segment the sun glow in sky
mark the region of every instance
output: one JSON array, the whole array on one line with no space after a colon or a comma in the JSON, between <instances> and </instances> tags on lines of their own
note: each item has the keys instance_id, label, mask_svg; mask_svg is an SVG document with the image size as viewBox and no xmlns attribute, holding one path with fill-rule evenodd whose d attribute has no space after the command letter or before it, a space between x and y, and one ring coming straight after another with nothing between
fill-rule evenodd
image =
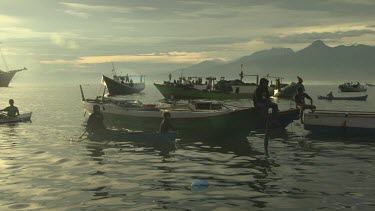
<instances>
[{"instance_id":1,"label":"sun glow in sky","mask_svg":"<svg viewBox=\"0 0 375 211\"><path fill-rule=\"evenodd\" d=\"M17 80L21 82L34 81L41 83L48 81L56 82L86 78L94 80L103 73L110 73L112 67L110 62L115 62L117 68L124 72L152 74L163 73L211 59L232 60L258 51L275 47L289 47L295 50L299 50L317 39L323 40L329 45L342 45L362 44L375 45L375 1L367 0L350 1L346 0L280 0L276 1L238 0L225 1L165 0L150 1L142 0L106 1L108 0L72 1L40 0L1 0L0 5L0 44L8 62L8 66L13 69L28 67L28 71L18 75ZM4 69L4 65L0 63L0 69Z\"/></svg>"}]
</instances>

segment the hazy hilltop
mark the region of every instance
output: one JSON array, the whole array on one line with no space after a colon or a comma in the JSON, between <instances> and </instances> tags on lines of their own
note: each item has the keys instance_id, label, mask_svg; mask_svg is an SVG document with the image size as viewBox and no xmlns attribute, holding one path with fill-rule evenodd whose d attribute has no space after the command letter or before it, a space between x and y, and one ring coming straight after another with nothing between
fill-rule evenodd
<instances>
[{"instance_id":1,"label":"hazy hilltop","mask_svg":"<svg viewBox=\"0 0 375 211\"><path fill-rule=\"evenodd\" d=\"M360 45L344 46L342 45L334 47L327 46L323 41L317 40L305 48L298 51L294 51L289 48L274 48L256 52L250 55L244 56L237 60L226 63L220 60L212 60L199 63L183 69L184 75L191 75L208 76L212 75L218 77L223 76L232 78L237 77L240 72L240 67L243 63L243 69L245 74L254 74L280 76L289 81L295 81L297 75L302 77L306 80L319 81L342 81L346 80L361 81L366 80L368 81L375 80L375 46ZM175 72L181 74L181 68ZM245 80L252 80L251 77Z\"/></svg>"}]
</instances>

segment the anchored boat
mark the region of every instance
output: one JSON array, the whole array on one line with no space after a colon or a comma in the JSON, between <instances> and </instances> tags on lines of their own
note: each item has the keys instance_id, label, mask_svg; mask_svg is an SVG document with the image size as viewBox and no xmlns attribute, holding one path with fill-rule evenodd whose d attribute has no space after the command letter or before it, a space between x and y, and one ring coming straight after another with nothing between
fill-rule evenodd
<instances>
[{"instance_id":1,"label":"anchored boat","mask_svg":"<svg viewBox=\"0 0 375 211\"><path fill-rule=\"evenodd\" d=\"M9 70L7 63L0 47L0 53L2 57L6 70L7 71L4 71L0 70L0 87L8 87L11 81L17 72L23 71L28 69L25 67L23 69Z\"/></svg>"},{"instance_id":2,"label":"anchored boat","mask_svg":"<svg viewBox=\"0 0 375 211\"><path fill-rule=\"evenodd\" d=\"M151 131L158 129L162 120L162 113L166 111L170 112L171 116L171 121L175 128L179 131L179 135L184 136L214 136L218 137L225 136L247 136L251 130L265 128L267 120L271 123L269 128L284 128L298 117L299 113L299 109L292 109L279 112L277 118L271 114L268 117L254 107L248 108L229 108L219 103L208 101L200 101L183 104L179 104L168 106L163 106L144 104L138 101L134 101L92 100L88 99L83 101L83 107L86 112L91 113L93 105L100 105L104 118L105 124L112 127L119 128L125 128L133 130Z\"/></svg>"},{"instance_id":3,"label":"anchored boat","mask_svg":"<svg viewBox=\"0 0 375 211\"><path fill-rule=\"evenodd\" d=\"M340 84L338 87L341 92L363 92L367 91L367 88L363 85L362 85L358 82L354 84L351 82L346 82L348 83Z\"/></svg>"},{"instance_id":4,"label":"anchored boat","mask_svg":"<svg viewBox=\"0 0 375 211\"><path fill-rule=\"evenodd\" d=\"M314 133L321 135L327 134L342 135L357 135L361 136L368 135L375 135L375 112L346 111L319 110L314 111L316 112L310 113L305 113L303 118L304 128Z\"/></svg>"},{"instance_id":5,"label":"anchored boat","mask_svg":"<svg viewBox=\"0 0 375 211\"><path fill-rule=\"evenodd\" d=\"M145 76L143 75L139 76L140 80L140 83L136 83L131 79L128 78L132 76L119 76L115 75L112 79L104 75L102 77L102 83L106 86L108 94L111 95L127 95L131 94L138 93L144 90L145 86Z\"/></svg>"}]
</instances>

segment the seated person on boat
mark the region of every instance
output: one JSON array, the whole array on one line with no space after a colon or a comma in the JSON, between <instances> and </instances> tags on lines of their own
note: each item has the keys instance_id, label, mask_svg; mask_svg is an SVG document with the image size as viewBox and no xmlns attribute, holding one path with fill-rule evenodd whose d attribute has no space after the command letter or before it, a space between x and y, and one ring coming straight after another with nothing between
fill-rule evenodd
<instances>
[{"instance_id":1,"label":"seated person on boat","mask_svg":"<svg viewBox=\"0 0 375 211\"><path fill-rule=\"evenodd\" d=\"M328 98L332 99L334 97L332 93L332 91L326 95Z\"/></svg>"},{"instance_id":2,"label":"seated person on boat","mask_svg":"<svg viewBox=\"0 0 375 211\"><path fill-rule=\"evenodd\" d=\"M19 111L17 107L15 106L14 105L14 101L15 100L11 99L9 101L10 106L7 107L1 110L0 111L3 112L7 112L6 116L2 115L1 117L0 115L0 118L14 118L19 115Z\"/></svg>"},{"instance_id":3,"label":"seated person on boat","mask_svg":"<svg viewBox=\"0 0 375 211\"><path fill-rule=\"evenodd\" d=\"M103 121L104 120L103 115L100 110L100 106L98 105L94 105L93 108L93 112L90 116L87 122L86 131L90 134L97 132L99 132L105 130L105 127Z\"/></svg>"},{"instance_id":4,"label":"seated person on boat","mask_svg":"<svg viewBox=\"0 0 375 211\"><path fill-rule=\"evenodd\" d=\"M295 97L296 106L300 108L301 109L301 113L306 109L310 109L313 113L316 108L313 104L313 101L311 97L306 93L304 91L302 87L300 87L297 89L297 93ZM310 105L307 105L305 102L305 98L309 99L310 101Z\"/></svg>"},{"instance_id":5,"label":"seated person on boat","mask_svg":"<svg viewBox=\"0 0 375 211\"><path fill-rule=\"evenodd\" d=\"M268 85L269 81L265 78L261 78L260 80L260 84L256 89L253 98L254 106L259 109L263 111L268 112L268 108L272 108L272 112L273 114L277 114L278 112L278 106L277 104L272 102L270 98L270 95L268 89Z\"/></svg>"},{"instance_id":6,"label":"seated person on boat","mask_svg":"<svg viewBox=\"0 0 375 211\"><path fill-rule=\"evenodd\" d=\"M175 131L175 129L171 123L170 119L171 117L171 116L170 112L166 111L163 114L163 119L160 126L160 133L168 133L170 129L171 130Z\"/></svg>"}]
</instances>

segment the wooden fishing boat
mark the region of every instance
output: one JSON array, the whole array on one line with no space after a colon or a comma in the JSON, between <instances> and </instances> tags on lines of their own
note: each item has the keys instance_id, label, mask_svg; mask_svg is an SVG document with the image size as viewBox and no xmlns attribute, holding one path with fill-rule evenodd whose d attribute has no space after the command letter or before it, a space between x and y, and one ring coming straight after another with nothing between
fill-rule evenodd
<instances>
[{"instance_id":1,"label":"wooden fishing boat","mask_svg":"<svg viewBox=\"0 0 375 211\"><path fill-rule=\"evenodd\" d=\"M110 78L104 75L102 77L102 82L106 87L107 91L109 95L127 95L141 92L145 87L145 76L140 76L140 82L135 84L131 78L130 80L127 78L131 76L119 76L115 75L113 79Z\"/></svg>"},{"instance_id":2,"label":"wooden fishing boat","mask_svg":"<svg viewBox=\"0 0 375 211\"><path fill-rule=\"evenodd\" d=\"M154 83L155 86L166 99L203 99L218 100L241 99L248 99L252 97L257 87L257 84L239 84L227 85L228 89L206 89L196 88L195 85L190 85L176 84L170 83L158 84ZM269 87L269 92L272 94L274 90L274 87Z\"/></svg>"},{"instance_id":3,"label":"wooden fishing boat","mask_svg":"<svg viewBox=\"0 0 375 211\"><path fill-rule=\"evenodd\" d=\"M21 114L20 115L16 117L12 117L0 118L0 124L11 123L23 122L30 121L32 114L32 112L27 113Z\"/></svg>"},{"instance_id":4,"label":"wooden fishing boat","mask_svg":"<svg viewBox=\"0 0 375 211\"><path fill-rule=\"evenodd\" d=\"M100 105L105 120L105 124L111 127L120 128L126 128L132 130L152 131L158 129L162 120L162 114L166 111L170 112L171 116L171 121L175 128L179 131L179 135L184 136L188 136L195 135L202 136L203 134L211 136L231 136L236 135L243 136L247 136L252 129L257 129L266 128L267 116L254 107L246 108L234 108L226 107L220 103L209 101L194 101L189 103L164 106L144 104L138 101L110 101L92 100L88 99L83 101L83 107L86 112L92 113L93 104ZM292 110L281 111L276 117L271 114L268 117L270 123L270 127L279 127L284 128L298 117L299 113L299 109L290 109Z\"/></svg>"},{"instance_id":5,"label":"wooden fishing boat","mask_svg":"<svg viewBox=\"0 0 375 211\"><path fill-rule=\"evenodd\" d=\"M375 84L366 83L367 86L370 87L375 87Z\"/></svg>"},{"instance_id":6,"label":"wooden fishing boat","mask_svg":"<svg viewBox=\"0 0 375 211\"><path fill-rule=\"evenodd\" d=\"M366 101L368 96L369 95L366 95L362 96L350 96L342 97L326 96L318 96L318 99L323 100L349 100L362 101Z\"/></svg>"},{"instance_id":7,"label":"wooden fishing boat","mask_svg":"<svg viewBox=\"0 0 375 211\"><path fill-rule=\"evenodd\" d=\"M305 129L321 135L325 134L344 135L356 135L360 136L369 135L375 135L375 112L346 111L317 110L312 113L305 113L303 120Z\"/></svg>"},{"instance_id":8,"label":"wooden fishing boat","mask_svg":"<svg viewBox=\"0 0 375 211\"><path fill-rule=\"evenodd\" d=\"M115 130L105 129L107 130L102 130L95 133L89 134L87 138L96 140L117 141L124 141L135 142L151 144L162 144L169 143L167 144L175 143L177 135L177 132L160 133L158 132L151 132L133 131Z\"/></svg>"},{"instance_id":9,"label":"wooden fishing boat","mask_svg":"<svg viewBox=\"0 0 375 211\"><path fill-rule=\"evenodd\" d=\"M347 82L348 83L340 84L338 87L341 92L363 92L367 91L367 88L366 87L362 85L358 82L355 84Z\"/></svg>"}]
</instances>

